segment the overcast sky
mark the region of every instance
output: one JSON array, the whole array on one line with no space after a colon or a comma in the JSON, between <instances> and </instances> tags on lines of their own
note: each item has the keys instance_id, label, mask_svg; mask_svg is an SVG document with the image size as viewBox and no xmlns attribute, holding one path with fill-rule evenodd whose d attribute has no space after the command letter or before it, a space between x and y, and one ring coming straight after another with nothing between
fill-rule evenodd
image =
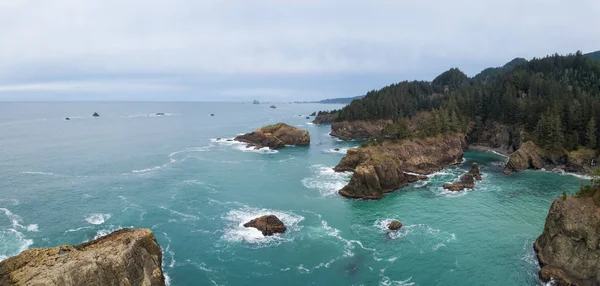
<instances>
[{"instance_id":1,"label":"overcast sky","mask_svg":"<svg viewBox=\"0 0 600 286\"><path fill-rule=\"evenodd\" d=\"M98 1L64 0L47 1L31 0L1 0L0 5L0 100L307 100L355 96L394 82L416 79L429 80L450 67L458 67L471 76L488 66L499 66L516 57L530 58L555 53L588 52L600 50L600 0L386 0L318 0L164 0L106 0Z\"/></svg>"}]
</instances>

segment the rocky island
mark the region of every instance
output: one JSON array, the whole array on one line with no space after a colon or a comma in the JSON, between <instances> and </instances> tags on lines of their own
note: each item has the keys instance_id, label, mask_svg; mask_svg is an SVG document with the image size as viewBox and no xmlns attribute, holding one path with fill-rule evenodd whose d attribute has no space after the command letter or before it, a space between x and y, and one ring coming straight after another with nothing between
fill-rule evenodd
<instances>
[{"instance_id":1,"label":"rocky island","mask_svg":"<svg viewBox=\"0 0 600 286\"><path fill-rule=\"evenodd\" d=\"M308 131L299 129L284 123L279 123L270 125L246 134L237 136L234 140L241 142L248 143L248 147L262 148L267 147L271 149L279 149L283 148L287 145L304 146L310 145L310 136Z\"/></svg>"},{"instance_id":2,"label":"rocky island","mask_svg":"<svg viewBox=\"0 0 600 286\"><path fill-rule=\"evenodd\" d=\"M0 262L0 285L106 285L138 285L159 286L166 285L162 270L162 251L155 238L154 234L148 229L121 229L103 237L78 245L65 245L52 248L41 248L25 250L18 255Z\"/></svg>"},{"instance_id":3,"label":"rocky island","mask_svg":"<svg viewBox=\"0 0 600 286\"><path fill-rule=\"evenodd\" d=\"M257 229L262 232L263 236L270 236L276 233L284 233L287 229L286 227L280 219L274 215L265 215L252 220L242 225L247 228L252 227Z\"/></svg>"},{"instance_id":4,"label":"rocky island","mask_svg":"<svg viewBox=\"0 0 600 286\"><path fill-rule=\"evenodd\" d=\"M463 153L467 146L464 134L447 134L434 137L430 137L423 139L409 139L398 141L386 141L378 145L349 149L346 155L334 169L337 172L349 171L354 172L348 185L339 190L339 194L347 198L380 199L386 193L391 192L410 183L427 178L426 175L440 170L447 166L460 163L463 157Z\"/></svg>"},{"instance_id":5,"label":"rocky island","mask_svg":"<svg viewBox=\"0 0 600 286\"><path fill-rule=\"evenodd\" d=\"M482 176L480 172L478 164L474 162L470 171L465 174L461 176L457 182L443 185L443 188L452 191L461 191L465 189L471 189L475 187L475 181L482 181Z\"/></svg>"}]
</instances>

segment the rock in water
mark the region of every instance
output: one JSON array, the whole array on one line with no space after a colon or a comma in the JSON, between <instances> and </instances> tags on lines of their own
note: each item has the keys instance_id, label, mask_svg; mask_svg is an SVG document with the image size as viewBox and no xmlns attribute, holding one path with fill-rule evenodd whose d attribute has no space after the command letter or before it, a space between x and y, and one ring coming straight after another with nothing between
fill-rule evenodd
<instances>
[{"instance_id":1,"label":"rock in water","mask_svg":"<svg viewBox=\"0 0 600 286\"><path fill-rule=\"evenodd\" d=\"M317 112L314 112L309 115L311 116L316 116L317 114Z\"/></svg>"},{"instance_id":2,"label":"rock in water","mask_svg":"<svg viewBox=\"0 0 600 286\"><path fill-rule=\"evenodd\" d=\"M546 220L543 232L536 240L534 246L541 267L540 278L546 282L552 279L559 283L552 285L600 285L600 247L598 243L600 239L600 208L593 202L599 195L597 191L592 197L559 197L553 202Z\"/></svg>"},{"instance_id":3,"label":"rock in water","mask_svg":"<svg viewBox=\"0 0 600 286\"><path fill-rule=\"evenodd\" d=\"M94 112L92 116L95 117L99 117L99 115L96 111L95 114Z\"/></svg>"},{"instance_id":4,"label":"rock in water","mask_svg":"<svg viewBox=\"0 0 600 286\"><path fill-rule=\"evenodd\" d=\"M460 191L466 188L470 189L474 188L475 184L475 180L479 181L483 180L477 163L474 162L470 171L460 177L460 178L457 182L449 184L444 184L442 188L452 191Z\"/></svg>"},{"instance_id":5,"label":"rock in water","mask_svg":"<svg viewBox=\"0 0 600 286\"><path fill-rule=\"evenodd\" d=\"M387 225L389 226L387 226L389 230L398 230L403 226L402 223L396 220L394 220L389 224Z\"/></svg>"},{"instance_id":6,"label":"rock in water","mask_svg":"<svg viewBox=\"0 0 600 286\"><path fill-rule=\"evenodd\" d=\"M51 248L41 248L25 250L18 255L0 262L0 285L142 285L166 285L162 270L162 251L150 229L121 229L98 239L78 245L67 245Z\"/></svg>"},{"instance_id":7,"label":"rock in water","mask_svg":"<svg viewBox=\"0 0 600 286\"><path fill-rule=\"evenodd\" d=\"M307 116L305 119L309 119L311 118Z\"/></svg>"},{"instance_id":8,"label":"rock in water","mask_svg":"<svg viewBox=\"0 0 600 286\"><path fill-rule=\"evenodd\" d=\"M216 116L214 114L210 114L210 116Z\"/></svg>"},{"instance_id":9,"label":"rock in water","mask_svg":"<svg viewBox=\"0 0 600 286\"><path fill-rule=\"evenodd\" d=\"M308 131L299 129L288 125L284 123L277 123L277 124L266 126L262 128L246 134L238 136L234 139L237 141L248 143L250 147L258 147L260 148L267 147L271 149L278 149L283 148L287 145L294 145L299 146L310 145L310 136Z\"/></svg>"},{"instance_id":10,"label":"rock in water","mask_svg":"<svg viewBox=\"0 0 600 286\"><path fill-rule=\"evenodd\" d=\"M68 117L66 117L65 120L70 120L70 118Z\"/></svg>"},{"instance_id":11,"label":"rock in water","mask_svg":"<svg viewBox=\"0 0 600 286\"><path fill-rule=\"evenodd\" d=\"M161 112L160 112L155 114L157 116L163 116L166 114Z\"/></svg>"},{"instance_id":12,"label":"rock in water","mask_svg":"<svg viewBox=\"0 0 600 286\"><path fill-rule=\"evenodd\" d=\"M286 227L281 220L274 215L265 215L252 220L248 222L243 225L245 227L253 227L261 231L264 236L270 236L276 233L282 233L286 231Z\"/></svg>"},{"instance_id":13,"label":"rock in water","mask_svg":"<svg viewBox=\"0 0 600 286\"><path fill-rule=\"evenodd\" d=\"M272 109L276 109L276 106L275 105L271 105L270 108Z\"/></svg>"},{"instance_id":14,"label":"rock in water","mask_svg":"<svg viewBox=\"0 0 600 286\"><path fill-rule=\"evenodd\" d=\"M339 191L340 195L350 198L373 199L381 199L385 193L391 192L410 183L427 178L426 175L440 170L447 166L460 163L463 157L463 150L467 148L464 134L453 134L423 139L409 139L398 142L384 142L380 145L349 149L346 155L334 169L336 172L353 171L354 173L349 183Z\"/></svg>"}]
</instances>

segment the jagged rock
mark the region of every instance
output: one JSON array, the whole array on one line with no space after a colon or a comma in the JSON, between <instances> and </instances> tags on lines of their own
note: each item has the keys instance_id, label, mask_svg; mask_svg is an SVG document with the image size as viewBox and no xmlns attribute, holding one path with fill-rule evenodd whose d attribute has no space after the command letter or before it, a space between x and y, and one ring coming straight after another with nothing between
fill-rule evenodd
<instances>
[{"instance_id":1,"label":"jagged rock","mask_svg":"<svg viewBox=\"0 0 600 286\"><path fill-rule=\"evenodd\" d=\"M460 163L467 145L463 133L422 139L409 139L398 142L384 142L379 145L349 149L346 155L334 169L336 172L350 171L354 173L349 183L339 191L340 195L350 198L375 199L382 198L385 193L391 192L410 183L428 178L425 175L438 171L447 166Z\"/></svg>"},{"instance_id":2,"label":"jagged rock","mask_svg":"<svg viewBox=\"0 0 600 286\"><path fill-rule=\"evenodd\" d=\"M475 180L479 181L483 180L477 163L474 162L470 171L460 177L458 181L454 183L448 184L444 184L442 188L452 191L460 191L466 188L470 189L474 188L475 184Z\"/></svg>"},{"instance_id":3,"label":"jagged rock","mask_svg":"<svg viewBox=\"0 0 600 286\"><path fill-rule=\"evenodd\" d=\"M316 116L317 114L318 113L314 112L309 115L311 116Z\"/></svg>"},{"instance_id":4,"label":"jagged rock","mask_svg":"<svg viewBox=\"0 0 600 286\"><path fill-rule=\"evenodd\" d=\"M600 285L600 229L600 209L594 202L598 195L597 191L594 196L580 197L558 197L553 203L547 216L543 232L536 240L534 246L541 267L540 278L547 282L552 279L557 283L552 285L579 285L583 286Z\"/></svg>"},{"instance_id":5,"label":"jagged rock","mask_svg":"<svg viewBox=\"0 0 600 286\"><path fill-rule=\"evenodd\" d=\"M96 111L95 114L94 112L92 116L95 117L99 117L99 115Z\"/></svg>"},{"instance_id":6,"label":"jagged rock","mask_svg":"<svg viewBox=\"0 0 600 286\"><path fill-rule=\"evenodd\" d=\"M398 230L403 226L402 223L396 220L394 220L389 224L387 225L389 226L387 226L389 230Z\"/></svg>"},{"instance_id":7,"label":"jagged rock","mask_svg":"<svg viewBox=\"0 0 600 286\"><path fill-rule=\"evenodd\" d=\"M281 220L274 215L265 215L252 220L248 222L243 225L245 227L253 227L261 231L264 236L270 236L276 233L283 233L286 231L286 227Z\"/></svg>"},{"instance_id":8,"label":"jagged rock","mask_svg":"<svg viewBox=\"0 0 600 286\"><path fill-rule=\"evenodd\" d=\"M283 148L287 145L295 145L297 146L310 145L310 136L308 131L299 129L284 123L277 123L277 124L266 126L262 128L246 134L238 136L234 139L237 141L248 143L250 147L259 147L257 148L268 147L271 149L278 149Z\"/></svg>"},{"instance_id":9,"label":"jagged rock","mask_svg":"<svg viewBox=\"0 0 600 286\"><path fill-rule=\"evenodd\" d=\"M331 136L337 137L343 140L348 140L365 138L369 138L380 135L382 130L389 124L393 122L389 120L380 120L378 121L352 121L332 122L332 129Z\"/></svg>"},{"instance_id":10,"label":"jagged rock","mask_svg":"<svg viewBox=\"0 0 600 286\"><path fill-rule=\"evenodd\" d=\"M41 248L25 250L18 255L0 262L0 285L142 285L166 285L162 270L162 251L150 229L121 229L98 239L78 245L67 245L51 248Z\"/></svg>"},{"instance_id":11,"label":"jagged rock","mask_svg":"<svg viewBox=\"0 0 600 286\"><path fill-rule=\"evenodd\" d=\"M66 117L65 120L70 120L70 118L68 117Z\"/></svg>"}]
</instances>

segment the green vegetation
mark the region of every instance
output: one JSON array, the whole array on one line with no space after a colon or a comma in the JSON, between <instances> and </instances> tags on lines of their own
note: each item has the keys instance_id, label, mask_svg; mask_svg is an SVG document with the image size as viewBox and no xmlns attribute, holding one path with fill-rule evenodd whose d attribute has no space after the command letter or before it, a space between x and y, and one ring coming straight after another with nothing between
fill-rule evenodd
<instances>
[{"instance_id":1,"label":"green vegetation","mask_svg":"<svg viewBox=\"0 0 600 286\"><path fill-rule=\"evenodd\" d=\"M334 109L330 111L319 111L316 115L318 116L323 115L327 115L334 114L340 111L338 110Z\"/></svg>"},{"instance_id":2,"label":"green vegetation","mask_svg":"<svg viewBox=\"0 0 600 286\"><path fill-rule=\"evenodd\" d=\"M600 191L600 167L593 170L591 177L590 184L584 185L583 182L580 189L576 192L574 196L579 198L584 197L593 197L594 201L596 205L600 206L600 193L597 191Z\"/></svg>"},{"instance_id":3,"label":"green vegetation","mask_svg":"<svg viewBox=\"0 0 600 286\"><path fill-rule=\"evenodd\" d=\"M355 100L341 110L336 121L371 120L388 119L394 121L396 126L387 128L383 135L392 138L401 138L405 136L402 118L411 120L424 112L429 112L418 126L417 130L420 134L429 136L443 133L450 130L466 131L469 125L469 140L476 143L488 122L495 122L521 127L529 138L533 139L539 145L550 150L565 148L569 150L575 150L581 146L598 148L598 132L596 127L600 119L600 62L578 52L567 56L554 55L543 58L535 58L530 61L516 59L499 68L485 70L474 78L469 78L459 70L454 68L441 74L431 82L417 81L396 83L370 92L361 100Z\"/></svg>"}]
</instances>

